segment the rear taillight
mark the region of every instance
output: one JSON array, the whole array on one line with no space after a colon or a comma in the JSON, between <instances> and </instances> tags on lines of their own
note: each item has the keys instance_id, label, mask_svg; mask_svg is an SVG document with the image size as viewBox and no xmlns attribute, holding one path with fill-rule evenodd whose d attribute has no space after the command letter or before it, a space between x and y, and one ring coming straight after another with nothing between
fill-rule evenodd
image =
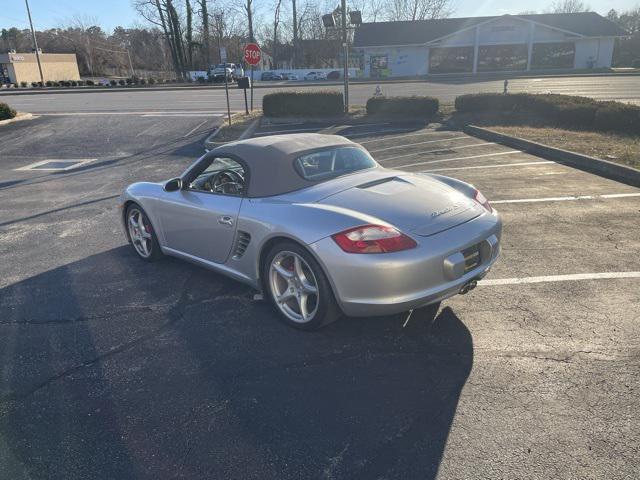
<instances>
[{"instance_id":1,"label":"rear taillight","mask_svg":"<svg viewBox=\"0 0 640 480\"><path fill-rule=\"evenodd\" d=\"M490 204L488 200L480 191L476 189L475 191L474 198L477 202L481 204L489 213L493 212L493 209Z\"/></svg>"},{"instance_id":2,"label":"rear taillight","mask_svg":"<svg viewBox=\"0 0 640 480\"><path fill-rule=\"evenodd\" d=\"M371 225L364 225L335 234L332 237L337 244L346 252L351 253L367 254L372 253L387 253L400 251L410 249L416 247L417 243L412 239L391 226Z\"/></svg>"}]
</instances>

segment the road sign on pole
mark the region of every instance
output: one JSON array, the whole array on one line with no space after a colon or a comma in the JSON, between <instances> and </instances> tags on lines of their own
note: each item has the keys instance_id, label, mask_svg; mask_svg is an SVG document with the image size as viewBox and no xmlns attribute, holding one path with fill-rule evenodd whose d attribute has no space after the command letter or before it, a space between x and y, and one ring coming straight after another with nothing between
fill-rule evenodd
<instances>
[{"instance_id":1,"label":"road sign on pole","mask_svg":"<svg viewBox=\"0 0 640 480\"><path fill-rule=\"evenodd\" d=\"M251 111L253 111L253 80L254 66L258 64L261 60L261 51L259 46L255 43L250 43L244 46L244 58L245 62L251 66Z\"/></svg>"},{"instance_id":2,"label":"road sign on pole","mask_svg":"<svg viewBox=\"0 0 640 480\"><path fill-rule=\"evenodd\" d=\"M244 46L244 58L246 62L250 65L256 65L260 62L261 58L261 52L260 48L256 43L250 43Z\"/></svg>"}]
</instances>

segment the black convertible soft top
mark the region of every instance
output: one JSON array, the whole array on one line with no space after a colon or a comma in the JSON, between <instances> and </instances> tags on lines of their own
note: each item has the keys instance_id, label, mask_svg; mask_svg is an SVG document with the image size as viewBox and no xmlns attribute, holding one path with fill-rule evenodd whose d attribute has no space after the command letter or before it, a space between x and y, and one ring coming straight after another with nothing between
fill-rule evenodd
<instances>
[{"instance_id":1,"label":"black convertible soft top","mask_svg":"<svg viewBox=\"0 0 640 480\"><path fill-rule=\"evenodd\" d=\"M349 146L364 149L359 145L341 136L307 133L258 137L226 144L210 151L206 156L238 158L245 163L249 174L249 183L246 195L250 197L264 197L282 194L298 190L316 183L305 179L294 168L295 159L307 153L328 148Z\"/></svg>"}]
</instances>

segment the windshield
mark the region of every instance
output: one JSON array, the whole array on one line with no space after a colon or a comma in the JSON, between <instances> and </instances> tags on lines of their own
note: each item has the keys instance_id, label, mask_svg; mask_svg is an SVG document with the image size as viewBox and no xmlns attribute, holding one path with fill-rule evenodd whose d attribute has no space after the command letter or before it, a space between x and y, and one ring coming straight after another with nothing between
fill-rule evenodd
<instances>
[{"instance_id":1,"label":"windshield","mask_svg":"<svg viewBox=\"0 0 640 480\"><path fill-rule=\"evenodd\" d=\"M366 151L356 147L341 147L318 151L304 155L296 159L295 164L296 171L306 180L315 181L322 181L357 171L376 167L377 163L370 156Z\"/></svg>"}]
</instances>

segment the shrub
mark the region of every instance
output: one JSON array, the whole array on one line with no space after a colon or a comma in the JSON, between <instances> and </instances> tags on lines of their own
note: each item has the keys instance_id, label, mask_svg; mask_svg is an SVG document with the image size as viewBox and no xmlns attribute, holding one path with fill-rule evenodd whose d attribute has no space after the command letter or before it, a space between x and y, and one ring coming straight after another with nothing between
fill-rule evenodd
<instances>
[{"instance_id":1,"label":"shrub","mask_svg":"<svg viewBox=\"0 0 640 480\"><path fill-rule=\"evenodd\" d=\"M120 79L118 82L119 85L121 86L125 86L128 82L123 79ZM131 79L127 79L128 81Z\"/></svg>"},{"instance_id":2,"label":"shrub","mask_svg":"<svg viewBox=\"0 0 640 480\"><path fill-rule=\"evenodd\" d=\"M78 86L83 86L85 83L86 82L82 80L78 80L77 83Z\"/></svg>"},{"instance_id":3,"label":"shrub","mask_svg":"<svg viewBox=\"0 0 640 480\"><path fill-rule=\"evenodd\" d=\"M595 117L595 126L598 130L615 131L633 134L640 134L640 107L633 105L624 104L616 102L603 102L597 111Z\"/></svg>"},{"instance_id":4,"label":"shrub","mask_svg":"<svg viewBox=\"0 0 640 480\"><path fill-rule=\"evenodd\" d=\"M640 133L640 107L614 102L602 102L585 97L555 94L530 94L522 93L512 94L484 93L478 94L463 95L456 98L455 105L458 112L473 113L504 111L536 114L552 124L569 127L577 127L600 130L612 130L628 133Z\"/></svg>"},{"instance_id":5,"label":"shrub","mask_svg":"<svg viewBox=\"0 0 640 480\"><path fill-rule=\"evenodd\" d=\"M116 86L118 83L115 79L111 79L109 82L110 85L112 86Z\"/></svg>"},{"instance_id":6,"label":"shrub","mask_svg":"<svg viewBox=\"0 0 640 480\"><path fill-rule=\"evenodd\" d=\"M141 81L139 81L141 85L146 85L146 81L143 77L142 79L139 80Z\"/></svg>"},{"instance_id":7,"label":"shrub","mask_svg":"<svg viewBox=\"0 0 640 480\"><path fill-rule=\"evenodd\" d=\"M425 96L413 96L411 97L373 97L368 99L366 106L367 114L394 114L418 117L429 117L437 113L439 106L439 102L436 98Z\"/></svg>"},{"instance_id":8,"label":"shrub","mask_svg":"<svg viewBox=\"0 0 640 480\"><path fill-rule=\"evenodd\" d=\"M156 80L152 77L151 76L148 80L149 85L152 85L156 83Z\"/></svg>"},{"instance_id":9,"label":"shrub","mask_svg":"<svg viewBox=\"0 0 640 480\"><path fill-rule=\"evenodd\" d=\"M297 92L279 92L267 94L263 98L263 111L265 115L270 116L307 115L313 116L334 115L339 115L343 113L344 109L344 105L342 93L330 91L311 91Z\"/></svg>"},{"instance_id":10,"label":"shrub","mask_svg":"<svg viewBox=\"0 0 640 480\"><path fill-rule=\"evenodd\" d=\"M0 103L0 120L4 120L14 118L16 115L16 111L11 108L6 104L4 103Z\"/></svg>"},{"instance_id":11,"label":"shrub","mask_svg":"<svg viewBox=\"0 0 640 480\"><path fill-rule=\"evenodd\" d=\"M22 81L21 83L20 81L20 86L24 88L26 88L28 86L28 82L24 81ZM34 82L33 82L34 84L36 83Z\"/></svg>"},{"instance_id":12,"label":"shrub","mask_svg":"<svg viewBox=\"0 0 640 480\"><path fill-rule=\"evenodd\" d=\"M71 81L70 82L70 86L74 87L78 86L78 85L77 81L73 80Z\"/></svg>"},{"instance_id":13,"label":"shrub","mask_svg":"<svg viewBox=\"0 0 640 480\"><path fill-rule=\"evenodd\" d=\"M53 86L53 82L51 81L46 81L45 85L48 87L52 87Z\"/></svg>"},{"instance_id":14,"label":"shrub","mask_svg":"<svg viewBox=\"0 0 640 480\"><path fill-rule=\"evenodd\" d=\"M94 86L95 84L93 80L86 80L85 84L88 86Z\"/></svg>"},{"instance_id":15,"label":"shrub","mask_svg":"<svg viewBox=\"0 0 640 480\"><path fill-rule=\"evenodd\" d=\"M204 84L206 80L203 76L198 76L196 80L197 80L197 83L202 84Z\"/></svg>"}]
</instances>

